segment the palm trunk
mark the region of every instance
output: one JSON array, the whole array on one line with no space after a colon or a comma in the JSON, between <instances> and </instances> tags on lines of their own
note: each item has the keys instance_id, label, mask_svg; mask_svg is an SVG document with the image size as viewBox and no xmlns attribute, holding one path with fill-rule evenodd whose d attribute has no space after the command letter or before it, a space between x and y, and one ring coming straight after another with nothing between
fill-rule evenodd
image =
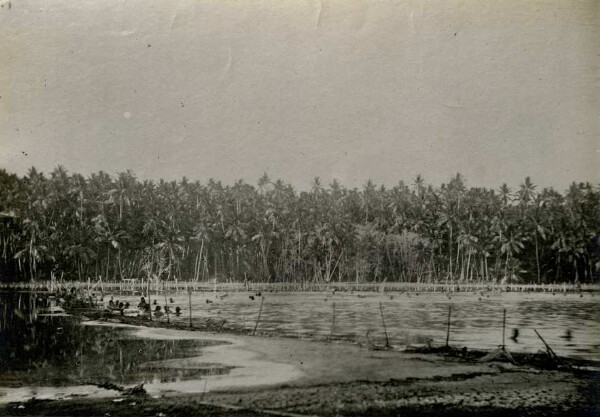
<instances>
[{"instance_id":1,"label":"palm trunk","mask_svg":"<svg viewBox=\"0 0 600 417\"><path fill-rule=\"evenodd\" d=\"M537 276L537 280L538 284L541 284L541 277L540 268L539 253L538 244L537 233L534 234L535 238L535 250L536 256Z\"/></svg>"},{"instance_id":2,"label":"palm trunk","mask_svg":"<svg viewBox=\"0 0 600 417\"><path fill-rule=\"evenodd\" d=\"M467 261L467 274L466 272L467 280L470 281L471 279L470 270L471 264L470 266L471 256L471 250L469 250Z\"/></svg>"},{"instance_id":3,"label":"palm trunk","mask_svg":"<svg viewBox=\"0 0 600 417\"><path fill-rule=\"evenodd\" d=\"M453 257L452 251L453 245L452 241L453 231L452 225L450 222L450 227L449 246L449 261L448 274L451 275L452 275L453 271L453 267L452 263Z\"/></svg>"}]
</instances>

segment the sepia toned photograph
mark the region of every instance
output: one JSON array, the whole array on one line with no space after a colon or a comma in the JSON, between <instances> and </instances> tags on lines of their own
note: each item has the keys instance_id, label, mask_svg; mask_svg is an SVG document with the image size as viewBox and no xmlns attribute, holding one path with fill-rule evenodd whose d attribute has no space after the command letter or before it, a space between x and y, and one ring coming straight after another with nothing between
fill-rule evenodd
<instances>
[{"instance_id":1,"label":"sepia toned photograph","mask_svg":"<svg viewBox=\"0 0 600 417\"><path fill-rule=\"evenodd\" d=\"M363 417L600 417L600 2L589 0L0 0L0 416L127 417Z\"/></svg>"}]
</instances>

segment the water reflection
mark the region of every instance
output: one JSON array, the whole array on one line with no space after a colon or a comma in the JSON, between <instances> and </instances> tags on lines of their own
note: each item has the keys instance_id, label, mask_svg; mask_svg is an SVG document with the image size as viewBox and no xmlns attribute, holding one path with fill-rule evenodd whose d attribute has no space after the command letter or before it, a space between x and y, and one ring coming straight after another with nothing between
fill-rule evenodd
<instances>
[{"instance_id":1,"label":"water reflection","mask_svg":"<svg viewBox=\"0 0 600 417\"><path fill-rule=\"evenodd\" d=\"M16 387L30 385L43 385L62 386L92 384L106 382L122 385L156 382L171 382L198 378L204 375L214 375L228 372L228 368L218 364L202 364L184 370L168 366L165 361L183 358L201 356L200 348L218 342L194 340L164 340L144 339L132 337L128 329L108 327L80 326L75 317L35 317L26 309L13 308L14 314L7 314L11 309L4 309L0 334L0 382L1 386ZM14 307L9 294L0 294L2 304Z\"/></svg>"}]
</instances>

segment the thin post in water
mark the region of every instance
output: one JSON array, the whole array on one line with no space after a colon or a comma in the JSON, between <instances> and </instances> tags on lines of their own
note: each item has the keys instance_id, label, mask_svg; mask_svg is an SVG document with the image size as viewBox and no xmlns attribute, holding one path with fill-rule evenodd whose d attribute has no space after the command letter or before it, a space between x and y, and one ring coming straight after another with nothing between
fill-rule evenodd
<instances>
[{"instance_id":1,"label":"thin post in water","mask_svg":"<svg viewBox=\"0 0 600 417\"><path fill-rule=\"evenodd\" d=\"M386 345L384 346L389 347L389 345L390 347L388 334L384 318L382 302L379 303L380 308L380 312L383 326L386 340Z\"/></svg>"},{"instance_id":2,"label":"thin post in water","mask_svg":"<svg viewBox=\"0 0 600 417\"><path fill-rule=\"evenodd\" d=\"M166 289L166 284L164 280L163 283L163 291L165 303L165 310L167 317L167 322L170 323L169 310L169 306L168 308Z\"/></svg>"},{"instance_id":3,"label":"thin post in water","mask_svg":"<svg viewBox=\"0 0 600 417\"><path fill-rule=\"evenodd\" d=\"M225 324L227 320L225 319L224 319L219 327L217 332L220 333L220 332Z\"/></svg>"},{"instance_id":4,"label":"thin post in water","mask_svg":"<svg viewBox=\"0 0 600 417\"><path fill-rule=\"evenodd\" d=\"M505 337L506 319L506 308L504 308L503 311L503 321L502 340L502 349L505 349Z\"/></svg>"},{"instance_id":5,"label":"thin post in water","mask_svg":"<svg viewBox=\"0 0 600 417\"><path fill-rule=\"evenodd\" d=\"M558 356L540 334L535 328L534 331L543 343L546 348L547 352L550 357L555 359L558 362L560 362L560 360Z\"/></svg>"},{"instance_id":6,"label":"thin post in water","mask_svg":"<svg viewBox=\"0 0 600 417\"><path fill-rule=\"evenodd\" d=\"M335 302L333 302L333 315L331 328L330 335L329 339L331 340L333 336L335 324L336 312L335 306Z\"/></svg>"},{"instance_id":7,"label":"thin post in water","mask_svg":"<svg viewBox=\"0 0 600 417\"><path fill-rule=\"evenodd\" d=\"M451 322L451 306L450 304L448 312L447 325L447 329L446 344L446 348L450 347L449 346L449 341Z\"/></svg>"},{"instance_id":8,"label":"thin post in water","mask_svg":"<svg viewBox=\"0 0 600 417\"><path fill-rule=\"evenodd\" d=\"M252 335L255 335L257 329L261 316L264 299L264 295L262 296L261 297L261 301L260 305L259 312L257 319Z\"/></svg>"},{"instance_id":9,"label":"thin post in water","mask_svg":"<svg viewBox=\"0 0 600 417\"><path fill-rule=\"evenodd\" d=\"M151 300L151 293L150 278L148 278L147 294L148 298L148 304L150 307L150 311L149 318L151 322L152 320L152 316L151 305L152 307Z\"/></svg>"},{"instance_id":10,"label":"thin post in water","mask_svg":"<svg viewBox=\"0 0 600 417\"><path fill-rule=\"evenodd\" d=\"M192 324L192 299L191 294L192 296L192 291L190 287L188 287L188 291L189 309L189 326L190 328L193 327Z\"/></svg>"}]
</instances>

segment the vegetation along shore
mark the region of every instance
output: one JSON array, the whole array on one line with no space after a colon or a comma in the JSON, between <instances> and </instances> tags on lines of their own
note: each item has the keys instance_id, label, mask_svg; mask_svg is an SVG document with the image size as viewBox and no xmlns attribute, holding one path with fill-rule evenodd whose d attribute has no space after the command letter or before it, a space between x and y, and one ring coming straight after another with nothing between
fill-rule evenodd
<instances>
[{"instance_id":1,"label":"vegetation along shore","mask_svg":"<svg viewBox=\"0 0 600 417\"><path fill-rule=\"evenodd\" d=\"M403 183L387 188L368 181L362 189L347 189L335 181L325 187L317 177L310 190L298 192L289 184L263 176L255 187L242 181L226 186L212 179L203 184L185 179L178 181L139 181L131 171L113 177L101 172L86 177L58 168L46 175L33 168L23 177L0 170L0 271L2 281L26 280L97 281L145 280L292 283L318 284L336 282L371 283L394 282L478 282L510 284L599 283L600 271L600 188L588 183L574 183L563 193L550 188L538 189L528 177L515 191L504 184L496 190L468 186L460 174L438 187L426 184L420 175L410 184Z\"/></svg>"}]
</instances>

